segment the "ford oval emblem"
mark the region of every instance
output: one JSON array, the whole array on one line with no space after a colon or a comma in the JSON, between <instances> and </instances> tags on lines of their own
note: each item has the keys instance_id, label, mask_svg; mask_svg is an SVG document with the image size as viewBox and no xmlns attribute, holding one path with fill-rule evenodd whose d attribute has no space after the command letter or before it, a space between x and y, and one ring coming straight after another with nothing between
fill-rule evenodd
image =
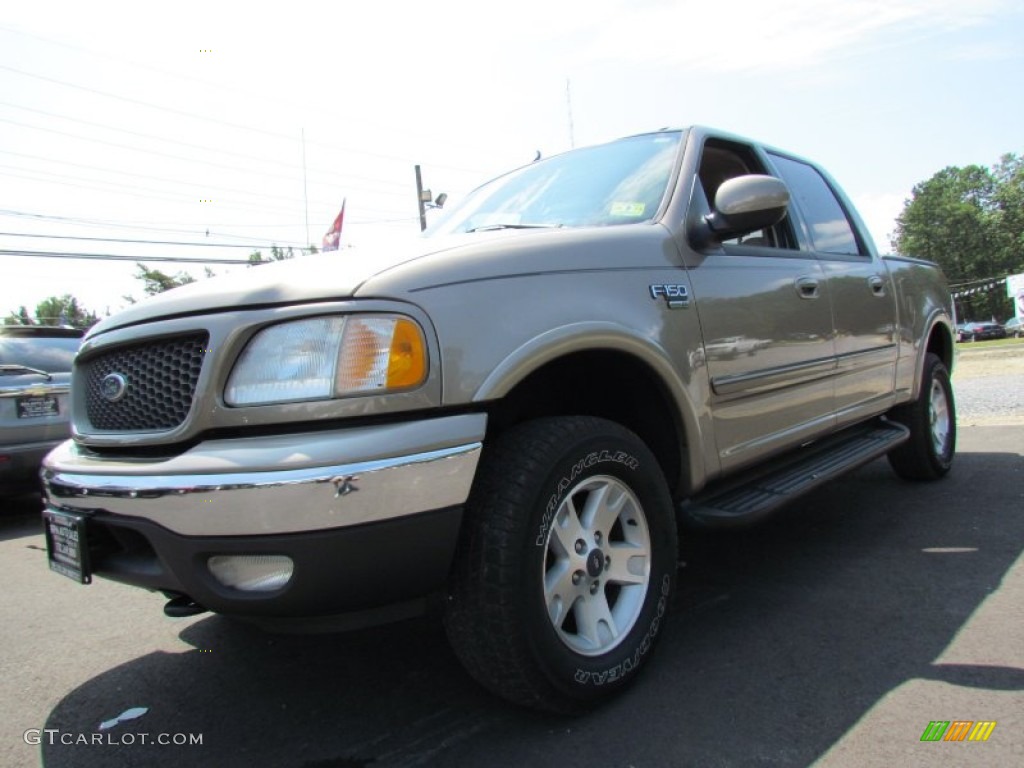
<instances>
[{"instance_id":1,"label":"ford oval emblem","mask_svg":"<svg viewBox=\"0 0 1024 768\"><path fill-rule=\"evenodd\" d=\"M103 378L100 385L100 395L107 401L112 403L118 401L123 398L126 393L128 384L126 377L119 373L110 373Z\"/></svg>"}]
</instances>

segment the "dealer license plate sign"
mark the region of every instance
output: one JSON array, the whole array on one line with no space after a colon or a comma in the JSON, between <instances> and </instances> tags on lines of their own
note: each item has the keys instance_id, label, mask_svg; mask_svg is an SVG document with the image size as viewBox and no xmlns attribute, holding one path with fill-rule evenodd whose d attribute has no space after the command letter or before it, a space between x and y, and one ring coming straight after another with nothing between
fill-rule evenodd
<instances>
[{"instance_id":1,"label":"dealer license plate sign","mask_svg":"<svg viewBox=\"0 0 1024 768\"><path fill-rule=\"evenodd\" d=\"M17 418L22 419L42 418L51 417L59 415L59 408L58 399L54 396L46 395L42 396L31 396L15 398L17 410Z\"/></svg>"},{"instance_id":2,"label":"dealer license plate sign","mask_svg":"<svg viewBox=\"0 0 1024 768\"><path fill-rule=\"evenodd\" d=\"M50 569L83 584L91 584L91 575L88 556L88 545L86 537L86 516L47 508L43 512L48 561Z\"/></svg>"}]
</instances>

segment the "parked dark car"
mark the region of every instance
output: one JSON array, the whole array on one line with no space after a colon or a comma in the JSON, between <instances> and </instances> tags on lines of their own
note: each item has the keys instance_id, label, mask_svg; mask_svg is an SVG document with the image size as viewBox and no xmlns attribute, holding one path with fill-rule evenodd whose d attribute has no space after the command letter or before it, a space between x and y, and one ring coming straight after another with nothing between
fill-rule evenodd
<instances>
[{"instance_id":1,"label":"parked dark car","mask_svg":"<svg viewBox=\"0 0 1024 768\"><path fill-rule=\"evenodd\" d=\"M973 340L980 341L1006 338L1006 332L1001 324L994 322L980 322L972 324L971 331L973 336Z\"/></svg>"},{"instance_id":2,"label":"parked dark car","mask_svg":"<svg viewBox=\"0 0 1024 768\"><path fill-rule=\"evenodd\" d=\"M1024 336L1024 328L1022 328L1022 322L1020 318L1015 317L1008 320L1003 326L1005 333L1007 337L1019 338Z\"/></svg>"},{"instance_id":3,"label":"parked dark car","mask_svg":"<svg viewBox=\"0 0 1024 768\"><path fill-rule=\"evenodd\" d=\"M0 327L0 494L5 495L39 488L38 472L42 458L55 446L70 436L70 412L69 391L71 364L84 333L82 329L57 327L8 325Z\"/></svg>"},{"instance_id":4,"label":"parked dark car","mask_svg":"<svg viewBox=\"0 0 1024 768\"><path fill-rule=\"evenodd\" d=\"M957 341L980 341L1006 338L1007 334L1002 325L992 322L973 322L964 324L958 327L957 332Z\"/></svg>"}]
</instances>

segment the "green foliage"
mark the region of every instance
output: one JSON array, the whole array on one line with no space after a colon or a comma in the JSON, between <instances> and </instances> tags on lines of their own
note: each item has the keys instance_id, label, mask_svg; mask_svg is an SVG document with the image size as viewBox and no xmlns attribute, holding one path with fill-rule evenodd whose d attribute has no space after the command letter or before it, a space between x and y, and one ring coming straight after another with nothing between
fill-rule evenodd
<instances>
[{"instance_id":1,"label":"green foliage","mask_svg":"<svg viewBox=\"0 0 1024 768\"><path fill-rule=\"evenodd\" d=\"M294 258L294 251L292 247L284 249L272 244L269 259L264 259L262 252L259 250L255 250L249 254L249 265L253 266L275 262Z\"/></svg>"},{"instance_id":2,"label":"green foliage","mask_svg":"<svg viewBox=\"0 0 1024 768\"><path fill-rule=\"evenodd\" d=\"M898 252L935 261L941 266L952 284L1003 277L1024 271L1024 162L1015 155L1006 155L992 168L974 165L962 168L949 166L915 187L898 219L893 245ZM963 320L996 318L1003 319L1010 311L1005 292L991 291L967 297L958 302L958 313Z\"/></svg>"},{"instance_id":3,"label":"green foliage","mask_svg":"<svg viewBox=\"0 0 1024 768\"><path fill-rule=\"evenodd\" d=\"M34 325L36 324L35 320L31 317L24 305L23 304L15 314L15 312L9 313L7 317L3 320L5 325Z\"/></svg>"},{"instance_id":4,"label":"green foliage","mask_svg":"<svg viewBox=\"0 0 1024 768\"><path fill-rule=\"evenodd\" d=\"M1003 239L1001 246L1007 253L1006 259L1012 273L1024 273L1024 159L1007 153L993 169L993 173L997 186L994 196L994 201L999 213L999 226Z\"/></svg>"},{"instance_id":5,"label":"green foliage","mask_svg":"<svg viewBox=\"0 0 1024 768\"><path fill-rule=\"evenodd\" d=\"M39 303L36 307L34 317L29 314L25 306L21 306L17 313L10 313L4 320L5 324L44 325L49 326L72 326L78 328L89 328L101 319L93 312L89 311L79 304L76 298L68 294L61 297L52 296Z\"/></svg>"},{"instance_id":6,"label":"green foliage","mask_svg":"<svg viewBox=\"0 0 1024 768\"><path fill-rule=\"evenodd\" d=\"M157 269L148 268L143 263L136 263L137 268L136 277L144 282L144 293L149 296L155 295L179 286L195 282L195 278L185 272L179 272L173 275L169 275Z\"/></svg>"}]
</instances>

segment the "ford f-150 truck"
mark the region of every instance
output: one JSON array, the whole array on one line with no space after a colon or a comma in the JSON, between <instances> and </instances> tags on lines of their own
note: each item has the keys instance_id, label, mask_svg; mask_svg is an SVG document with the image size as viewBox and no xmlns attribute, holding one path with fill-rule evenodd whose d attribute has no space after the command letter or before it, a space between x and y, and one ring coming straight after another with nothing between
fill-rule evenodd
<instances>
[{"instance_id":1,"label":"ford f-150 truck","mask_svg":"<svg viewBox=\"0 0 1024 768\"><path fill-rule=\"evenodd\" d=\"M541 160L480 186L410 246L309 256L175 289L106 319L89 332L75 360L71 390L73 436L44 460L45 524L51 569L87 584L94 574L165 594L169 616L212 611L277 629L334 630L441 610L452 646L472 676L514 702L557 711L576 711L624 687L644 667L663 628L677 569L677 523L724 527L753 521L830 478L882 455L907 480L936 480L950 469L955 446L952 307L944 278L933 264L905 257L880 257L852 205L825 171L798 157L730 134L697 127L638 135Z\"/></svg>"}]
</instances>

